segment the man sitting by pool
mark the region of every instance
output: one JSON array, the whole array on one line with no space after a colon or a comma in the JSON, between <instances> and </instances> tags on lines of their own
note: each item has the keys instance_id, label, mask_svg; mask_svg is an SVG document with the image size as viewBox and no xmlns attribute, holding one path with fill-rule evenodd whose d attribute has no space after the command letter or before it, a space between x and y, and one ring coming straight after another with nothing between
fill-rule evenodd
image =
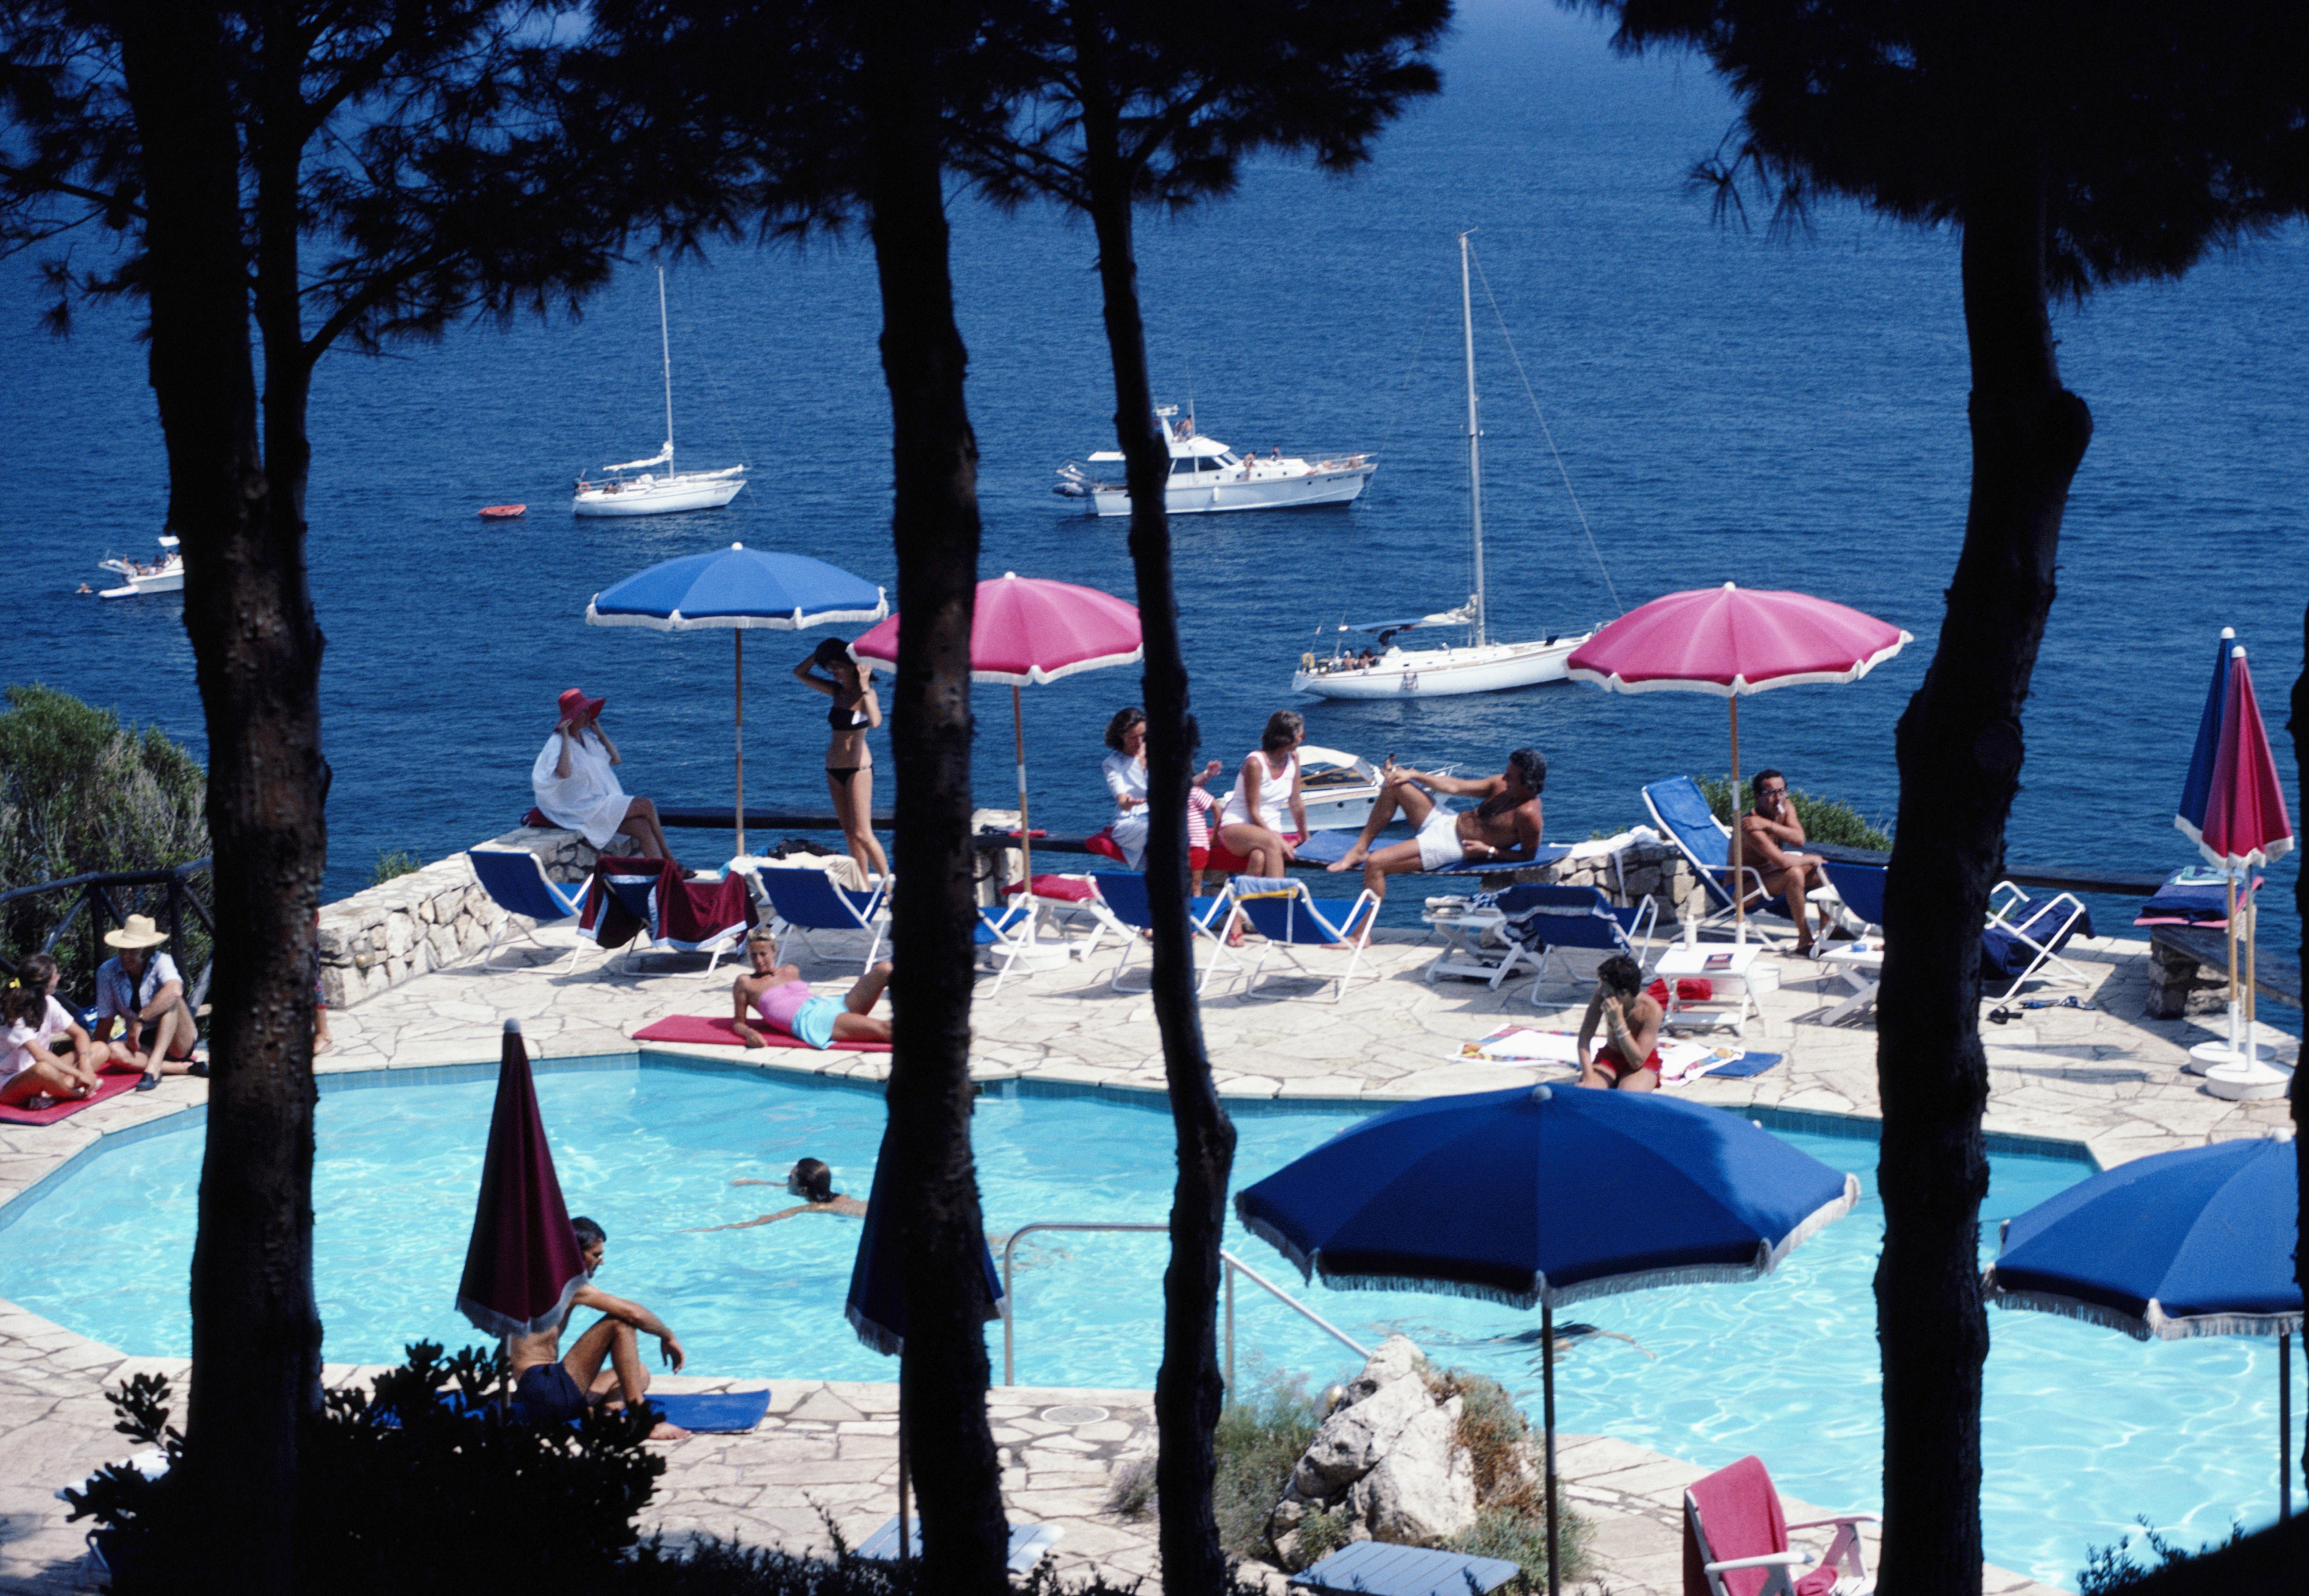
<instances>
[{"instance_id":1,"label":"man sitting by pool","mask_svg":"<svg viewBox=\"0 0 2309 1596\"><path fill-rule=\"evenodd\" d=\"M1509 863L1535 858L1544 826L1540 796L1548 772L1544 758L1534 748L1514 750L1502 774L1481 780L1464 780L1395 766L1391 759L1384 771L1381 788L1360 835L1341 859L1327 867L1335 873L1362 866L1364 887L1383 900L1388 875L1438 870L1463 862ZM1400 812L1414 827L1414 838L1372 851L1371 842ZM1455 814L1436 804L1433 794L1479 797L1477 807Z\"/></svg>"},{"instance_id":2,"label":"man sitting by pool","mask_svg":"<svg viewBox=\"0 0 2309 1596\"><path fill-rule=\"evenodd\" d=\"M733 1031L748 1048L768 1046L764 1031L791 1036L819 1050L836 1041L889 1042L892 1033L891 1022L870 1014L892 979L893 966L886 960L867 971L841 1000L814 994L796 966L777 964L774 935L767 924L757 926L748 934L746 947L752 971L733 982Z\"/></svg>"},{"instance_id":3,"label":"man sitting by pool","mask_svg":"<svg viewBox=\"0 0 2309 1596\"><path fill-rule=\"evenodd\" d=\"M597 1406L630 1408L643 1402L651 1377L638 1352L637 1333L655 1335L670 1370L679 1373L687 1359L675 1333L645 1307L602 1292L591 1283L606 1253L606 1233L594 1221L580 1216L569 1221L584 1258L588 1280L576 1288L569 1312L590 1307L603 1315L562 1355L558 1345L568 1319L534 1335L511 1338L510 1355L516 1394L530 1422L540 1425L566 1423ZM652 1430L651 1440L678 1439L689 1432L662 1422Z\"/></svg>"}]
</instances>

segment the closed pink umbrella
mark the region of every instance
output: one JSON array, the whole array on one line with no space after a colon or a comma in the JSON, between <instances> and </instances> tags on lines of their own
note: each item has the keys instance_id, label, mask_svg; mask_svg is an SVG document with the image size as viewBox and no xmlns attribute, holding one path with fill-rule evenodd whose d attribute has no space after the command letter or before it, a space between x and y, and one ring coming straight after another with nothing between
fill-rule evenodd
<instances>
[{"instance_id":1,"label":"closed pink umbrella","mask_svg":"<svg viewBox=\"0 0 2309 1596\"><path fill-rule=\"evenodd\" d=\"M971 649L972 679L1008 684L1012 686L1023 867L1027 884L1033 881L1021 686L1043 685L1080 672L1136 663L1144 656L1137 608L1097 589L1006 573L1001 579L980 582L975 594ZM902 616L894 614L851 644L852 656L895 666Z\"/></svg>"},{"instance_id":2,"label":"closed pink umbrella","mask_svg":"<svg viewBox=\"0 0 2309 1596\"><path fill-rule=\"evenodd\" d=\"M1855 681L1912 641L1912 634L1847 607L1794 591L1742 590L1728 581L1719 588L1673 593L1651 601L1604 626L1569 657L1568 675L1615 692L1693 691L1721 695L1729 701L1733 804L1736 811L1740 786L1737 703L1741 696L1791 685ZM1731 839L1732 889L1742 940L1745 941L1742 834L1735 815Z\"/></svg>"},{"instance_id":3,"label":"closed pink umbrella","mask_svg":"<svg viewBox=\"0 0 2309 1596\"><path fill-rule=\"evenodd\" d=\"M506 1021L497 1088L468 1255L458 1290L455 1307L483 1332L502 1337L534 1334L559 1324L567 1314L575 1290L588 1278L554 1168L518 1020Z\"/></svg>"},{"instance_id":4,"label":"closed pink umbrella","mask_svg":"<svg viewBox=\"0 0 2309 1596\"><path fill-rule=\"evenodd\" d=\"M2244 648L2236 645L2230 650L2225 703L2204 814L2195 836L2201 853L2228 876L2231 927L2240 915L2235 882L2293 849L2294 837L2282 786L2252 684ZM2230 1059L2206 1070L2209 1086L2218 1095L2237 1100L2279 1095L2289 1076L2258 1061L2254 1043L2255 982L2254 937L2258 895L2253 893L2241 906L2245 936L2245 971L2241 984L2231 968ZM2235 959L2234 930L2229 948Z\"/></svg>"}]
</instances>

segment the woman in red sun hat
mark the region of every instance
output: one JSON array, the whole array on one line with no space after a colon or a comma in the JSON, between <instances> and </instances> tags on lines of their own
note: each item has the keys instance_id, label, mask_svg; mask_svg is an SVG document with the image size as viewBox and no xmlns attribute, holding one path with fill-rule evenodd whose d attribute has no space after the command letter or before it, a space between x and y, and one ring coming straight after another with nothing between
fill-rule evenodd
<instances>
[{"instance_id":1,"label":"woman in red sun hat","mask_svg":"<svg viewBox=\"0 0 2309 1596\"><path fill-rule=\"evenodd\" d=\"M532 781L536 806L553 824L582 833L598 851L621 833L636 839L644 857L674 859L652 800L627 796L613 770L622 757L598 721L607 700L589 697L575 687L559 694L559 719L533 767Z\"/></svg>"}]
</instances>

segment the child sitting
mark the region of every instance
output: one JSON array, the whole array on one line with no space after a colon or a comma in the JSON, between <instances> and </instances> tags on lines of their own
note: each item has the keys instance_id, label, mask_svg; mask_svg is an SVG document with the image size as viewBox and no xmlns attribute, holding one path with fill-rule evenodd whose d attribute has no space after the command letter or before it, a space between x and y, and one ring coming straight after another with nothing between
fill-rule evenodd
<instances>
[{"instance_id":1,"label":"child sitting","mask_svg":"<svg viewBox=\"0 0 2309 1596\"><path fill-rule=\"evenodd\" d=\"M76 1100L89 1097L95 1088L92 1082L85 1082L38 1040L48 998L45 991L18 985L0 990L0 1027L4 1027L4 1040L0 1040L0 1107L26 1108L38 1104L39 1100Z\"/></svg>"}]
</instances>

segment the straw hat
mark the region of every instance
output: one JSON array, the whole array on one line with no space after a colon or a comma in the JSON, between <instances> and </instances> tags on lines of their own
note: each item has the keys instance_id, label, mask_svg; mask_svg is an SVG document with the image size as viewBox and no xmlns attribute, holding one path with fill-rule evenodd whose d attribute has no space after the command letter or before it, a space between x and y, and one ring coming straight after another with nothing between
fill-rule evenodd
<instances>
[{"instance_id":1,"label":"straw hat","mask_svg":"<svg viewBox=\"0 0 2309 1596\"><path fill-rule=\"evenodd\" d=\"M147 949L166 942L169 935L159 930L154 921L148 916L131 914L122 927L107 932L102 938L106 945L117 949Z\"/></svg>"}]
</instances>

